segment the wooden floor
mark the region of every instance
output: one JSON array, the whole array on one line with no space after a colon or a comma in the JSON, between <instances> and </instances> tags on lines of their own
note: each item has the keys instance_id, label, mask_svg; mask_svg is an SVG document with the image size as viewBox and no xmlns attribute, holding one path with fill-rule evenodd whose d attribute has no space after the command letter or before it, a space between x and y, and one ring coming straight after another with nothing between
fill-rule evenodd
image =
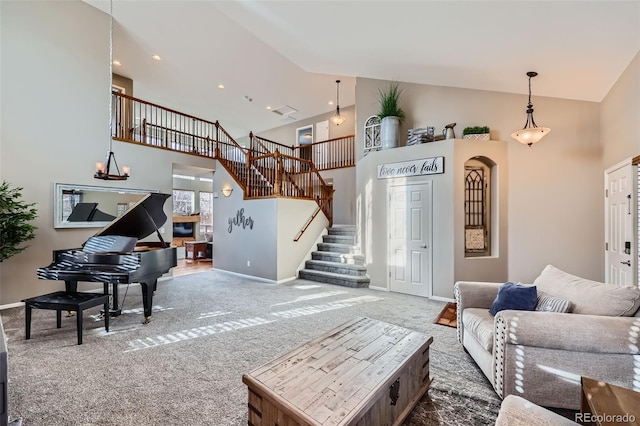
<instances>
[{"instance_id":1,"label":"wooden floor","mask_svg":"<svg viewBox=\"0 0 640 426\"><path fill-rule=\"evenodd\" d=\"M178 276L185 275L193 273L211 270L213 266L211 260L202 260L196 261L181 259L177 261L177 266L173 270L173 276Z\"/></svg>"}]
</instances>

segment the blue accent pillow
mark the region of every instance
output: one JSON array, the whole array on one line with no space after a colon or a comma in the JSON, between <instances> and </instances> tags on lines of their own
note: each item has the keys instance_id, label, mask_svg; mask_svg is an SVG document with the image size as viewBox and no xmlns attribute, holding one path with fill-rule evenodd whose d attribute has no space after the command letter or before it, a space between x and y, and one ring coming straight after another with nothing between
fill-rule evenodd
<instances>
[{"instance_id":1,"label":"blue accent pillow","mask_svg":"<svg viewBox=\"0 0 640 426\"><path fill-rule=\"evenodd\" d=\"M497 296L492 305L489 311L494 317L500 310L521 310L532 311L535 309L537 302L537 291L536 286L526 286L521 284L517 284L510 282L508 282L500 286Z\"/></svg>"}]
</instances>

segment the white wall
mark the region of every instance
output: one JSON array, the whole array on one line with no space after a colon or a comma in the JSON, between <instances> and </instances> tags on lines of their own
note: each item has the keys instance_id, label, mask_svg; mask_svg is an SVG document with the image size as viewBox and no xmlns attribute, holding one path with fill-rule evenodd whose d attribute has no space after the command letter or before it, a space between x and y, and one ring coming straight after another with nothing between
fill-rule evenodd
<instances>
[{"instance_id":1,"label":"white wall","mask_svg":"<svg viewBox=\"0 0 640 426\"><path fill-rule=\"evenodd\" d=\"M109 186L153 190L172 194L172 163L182 163L210 169L213 161L186 154L179 154L115 141L113 147L119 165L130 165L131 177L126 181L111 182L93 179L95 161L104 161L109 141L109 98L111 77L109 70L109 16L83 2L64 2L30 1L26 2L0 2L0 60L2 64L0 110L0 178L22 188L25 202L37 202L36 237L24 252L3 262L0 271L0 304L7 304L63 288L63 283L36 279L36 269L51 263L53 250L78 247L99 229L53 229L53 195L55 183ZM165 205L165 213L169 219L166 225L165 241L171 241L171 199ZM83 284L81 289L90 289L92 284Z\"/></svg>"},{"instance_id":2,"label":"white wall","mask_svg":"<svg viewBox=\"0 0 640 426\"><path fill-rule=\"evenodd\" d=\"M640 154L640 118L640 54L639 52L601 103L600 115L601 125L600 137L603 142L603 168L606 169L630 157L634 157Z\"/></svg>"},{"instance_id":3,"label":"white wall","mask_svg":"<svg viewBox=\"0 0 640 426\"><path fill-rule=\"evenodd\" d=\"M539 97L532 96L537 124L552 128L551 133L533 147L524 146L511 139L509 135L524 125L527 96L505 93L404 83L400 83L403 92L400 104L407 115L400 132L404 136L409 128L435 126L438 133L447 123L458 122L455 129L457 136L465 126L486 125L490 127L492 140L507 141L508 181L508 280L531 282L548 263L577 274L593 279L603 280L603 257L602 166L603 147L600 141L599 103ZM357 129L361 129L367 116L378 113L377 95L379 87L384 87L385 81L359 78L356 85ZM362 158L363 134L357 131L357 155ZM359 180L356 187L359 194L366 183ZM373 193L375 198L384 193Z\"/></svg>"}]
</instances>

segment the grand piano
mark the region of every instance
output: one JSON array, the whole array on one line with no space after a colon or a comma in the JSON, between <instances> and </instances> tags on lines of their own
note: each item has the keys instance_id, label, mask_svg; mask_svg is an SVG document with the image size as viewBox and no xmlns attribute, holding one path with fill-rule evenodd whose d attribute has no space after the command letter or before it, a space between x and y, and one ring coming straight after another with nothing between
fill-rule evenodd
<instances>
[{"instance_id":1,"label":"grand piano","mask_svg":"<svg viewBox=\"0 0 640 426\"><path fill-rule=\"evenodd\" d=\"M37 275L40 280L65 280L65 291L77 292L77 281L90 282L103 282L105 295L109 292L109 285L111 285L112 304L109 311L110 316L116 316L122 314L118 302L118 284L140 283L142 291L145 323L150 322L152 311L152 301L158 278L177 265L176 247L172 247L164 241L159 230L167 219L162 207L170 195L159 193L150 193L86 241L80 248L57 250L53 251L53 262L46 267L38 268ZM155 231L159 239L158 242L139 241L151 235Z\"/></svg>"}]
</instances>

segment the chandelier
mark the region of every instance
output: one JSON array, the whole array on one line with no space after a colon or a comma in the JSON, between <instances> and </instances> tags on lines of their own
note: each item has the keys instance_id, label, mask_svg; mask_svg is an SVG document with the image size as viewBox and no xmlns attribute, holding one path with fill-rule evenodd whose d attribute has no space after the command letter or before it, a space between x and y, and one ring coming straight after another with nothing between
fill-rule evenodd
<instances>
[{"instance_id":1,"label":"chandelier","mask_svg":"<svg viewBox=\"0 0 640 426\"><path fill-rule=\"evenodd\" d=\"M530 71L526 73L529 78L529 95L527 109L526 108L527 118L524 128L511 134L511 137L515 139L519 142L526 145L531 146L535 143L539 142L544 136L548 134L551 130L550 128L537 126L533 117L533 106L531 102L531 78L537 76L537 72Z\"/></svg>"},{"instance_id":2,"label":"chandelier","mask_svg":"<svg viewBox=\"0 0 640 426\"><path fill-rule=\"evenodd\" d=\"M340 80L336 80L337 87L336 106L336 111L334 115L329 120L337 126L345 122L346 118L340 114L339 99L339 88Z\"/></svg>"}]
</instances>

